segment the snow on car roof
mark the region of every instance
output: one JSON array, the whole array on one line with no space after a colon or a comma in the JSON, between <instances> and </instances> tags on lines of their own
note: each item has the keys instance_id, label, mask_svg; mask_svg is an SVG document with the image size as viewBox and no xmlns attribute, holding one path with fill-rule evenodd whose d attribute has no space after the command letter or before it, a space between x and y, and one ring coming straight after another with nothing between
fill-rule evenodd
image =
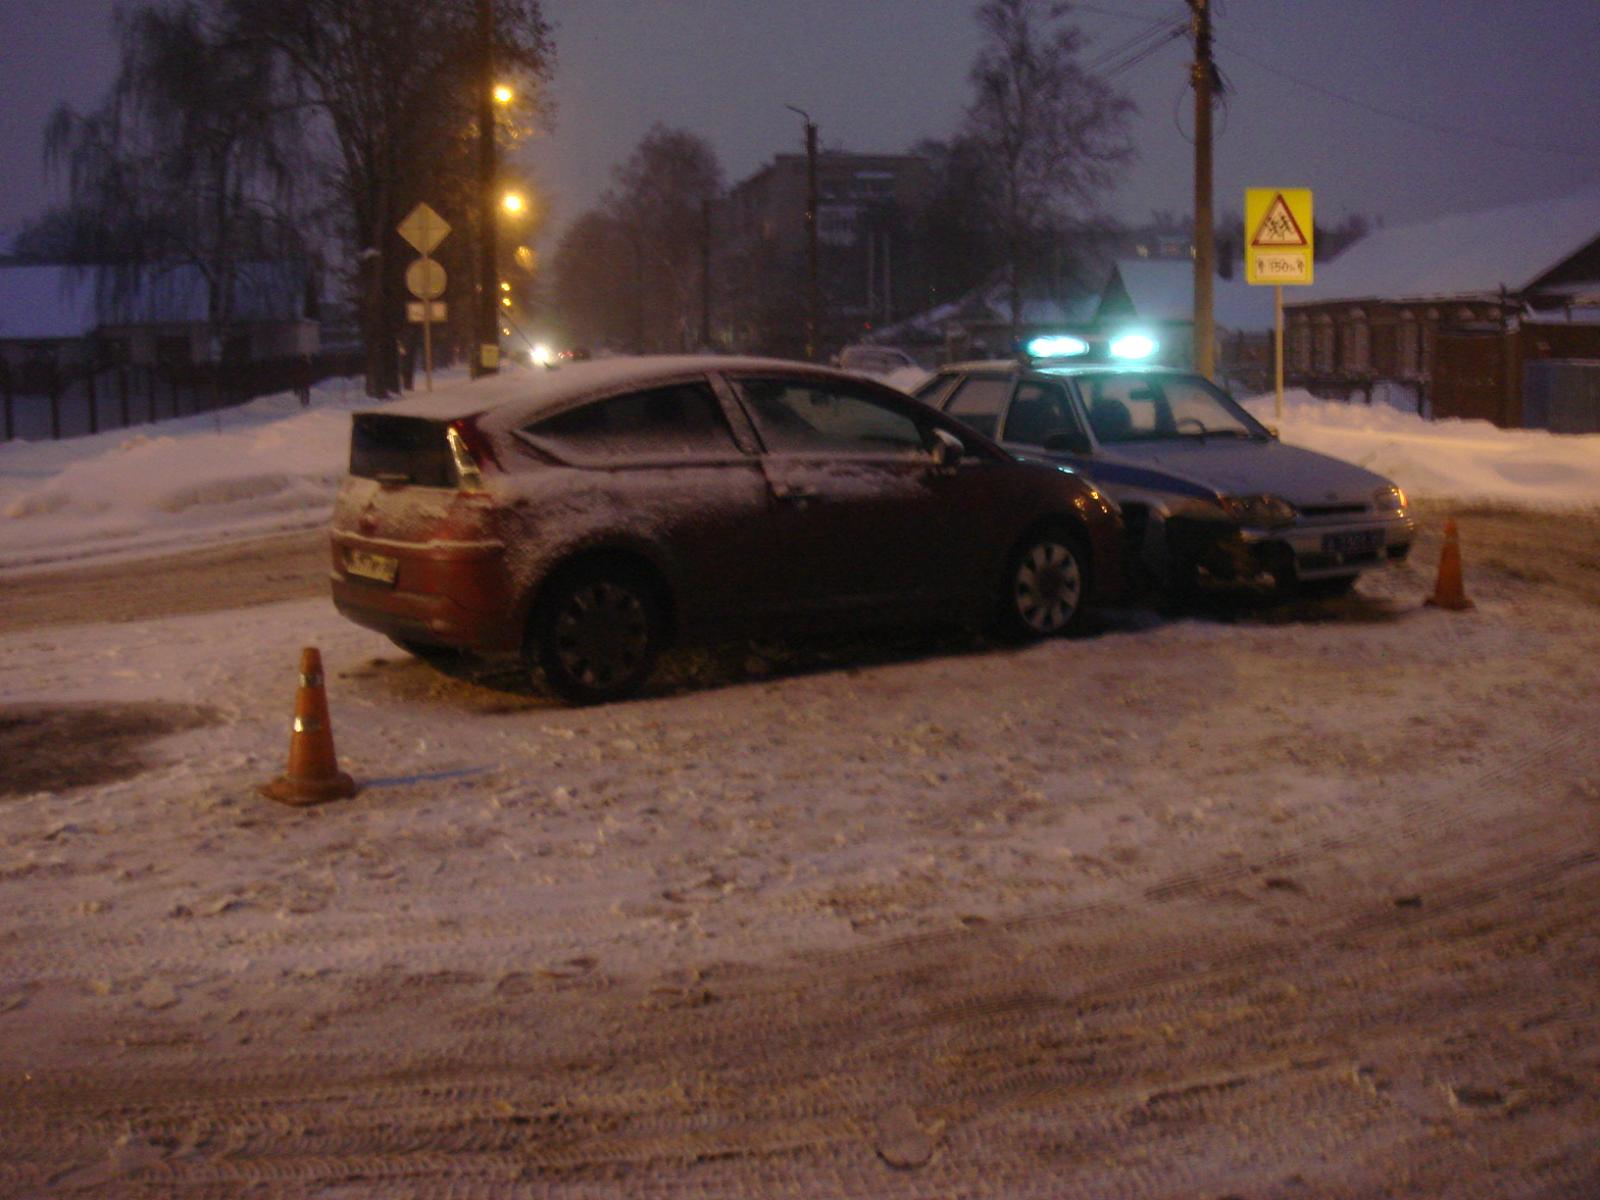
<instances>
[{"instance_id":1,"label":"snow on car roof","mask_svg":"<svg viewBox=\"0 0 1600 1200\"><path fill-rule=\"evenodd\" d=\"M448 420L512 406L518 414L537 412L591 394L715 371L781 370L787 372L806 371L854 380L858 377L810 363L768 358L706 355L623 356L585 361L550 369L517 367L477 380L456 380L433 391L363 410L383 414Z\"/></svg>"}]
</instances>

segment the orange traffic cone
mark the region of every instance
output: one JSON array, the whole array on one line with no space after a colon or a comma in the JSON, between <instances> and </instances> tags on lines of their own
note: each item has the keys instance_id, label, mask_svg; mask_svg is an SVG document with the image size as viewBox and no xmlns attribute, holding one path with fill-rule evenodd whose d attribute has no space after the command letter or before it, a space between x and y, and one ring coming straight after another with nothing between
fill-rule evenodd
<instances>
[{"instance_id":1,"label":"orange traffic cone","mask_svg":"<svg viewBox=\"0 0 1600 1200\"><path fill-rule=\"evenodd\" d=\"M1443 542L1435 591L1426 601L1427 605L1458 611L1474 608L1474 603L1465 595L1463 586L1461 557L1456 523L1452 518L1445 522Z\"/></svg>"},{"instance_id":2,"label":"orange traffic cone","mask_svg":"<svg viewBox=\"0 0 1600 1200\"><path fill-rule=\"evenodd\" d=\"M287 772L272 782L260 785L259 792L268 797L296 807L354 795L359 788L349 775L338 771L329 718L319 650L308 646L302 652Z\"/></svg>"}]
</instances>

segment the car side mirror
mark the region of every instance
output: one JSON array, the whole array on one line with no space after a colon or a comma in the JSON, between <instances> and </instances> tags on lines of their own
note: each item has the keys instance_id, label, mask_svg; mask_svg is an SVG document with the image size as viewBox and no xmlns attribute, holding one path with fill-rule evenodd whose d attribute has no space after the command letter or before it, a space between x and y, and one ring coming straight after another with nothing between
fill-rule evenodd
<instances>
[{"instance_id":1,"label":"car side mirror","mask_svg":"<svg viewBox=\"0 0 1600 1200\"><path fill-rule=\"evenodd\" d=\"M933 442L931 453L935 466L942 468L954 467L959 463L965 452L965 447L961 440L947 430L937 427L932 430Z\"/></svg>"},{"instance_id":2,"label":"car side mirror","mask_svg":"<svg viewBox=\"0 0 1600 1200\"><path fill-rule=\"evenodd\" d=\"M1079 430L1059 430L1046 436L1042 447L1047 450L1077 454L1091 454L1092 447L1087 435Z\"/></svg>"}]
</instances>

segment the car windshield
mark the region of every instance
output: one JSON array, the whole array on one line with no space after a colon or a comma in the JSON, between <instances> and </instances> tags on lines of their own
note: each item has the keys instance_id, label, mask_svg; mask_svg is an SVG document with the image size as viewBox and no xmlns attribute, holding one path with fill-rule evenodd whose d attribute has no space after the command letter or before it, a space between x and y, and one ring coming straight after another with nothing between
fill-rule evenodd
<instances>
[{"instance_id":1,"label":"car windshield","mask_svg":"<svg viewBox=\"0 0 1600 1200\"><path fill-rule=\"evenodd\" d=\"M1270 434L1232 399L1200 376L1140 374L1133 371L1078 376L1076 380L1096 439L1103 445L1138 441L1219 438L1268 439Z\"/></svg>"}]
</instances>

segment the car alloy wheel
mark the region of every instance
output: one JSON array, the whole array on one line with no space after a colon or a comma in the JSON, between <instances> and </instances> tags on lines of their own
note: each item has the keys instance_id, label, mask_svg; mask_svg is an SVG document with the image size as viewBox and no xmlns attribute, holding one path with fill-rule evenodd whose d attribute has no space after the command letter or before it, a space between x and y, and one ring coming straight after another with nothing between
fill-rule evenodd
<instances>
[{"instance_id":1,"label":"car alloy wheel","mask_svg":"<svg viewBox=\"0 0 1600 1200\"><path fill-rule=\"evenodd\" d=\"M1048 532L1029 539L1012 555L1008 577L1008 598L1003 623L1012 635L1025 639L1056 636L1070 630L1080 617L1085 587L1082 553L1069 535L1059 532Z\"/></svg>"},{"instance_id":2,"label":"car alloy wheel","mask_svg":"<svg viewBox=\"0 0 1600 1200\"><path fill-rule=\"evenodd\" d=\"M659 610L649 585L629 571L603 568L579 573L557 584L545 605L537 633L539 663L552 690L573 703L589 704L624 698L637 690L649 675L661 644Z\"/></svg>"}]
</instances>

